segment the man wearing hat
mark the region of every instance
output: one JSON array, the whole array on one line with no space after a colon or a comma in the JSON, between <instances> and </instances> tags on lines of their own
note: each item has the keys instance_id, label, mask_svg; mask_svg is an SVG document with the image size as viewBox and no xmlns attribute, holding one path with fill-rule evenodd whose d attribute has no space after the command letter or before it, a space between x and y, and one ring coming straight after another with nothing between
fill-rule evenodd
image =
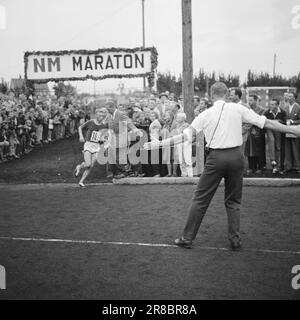
<instances>
[{"instance_id":1,"label":"man wearing hat","mask_svg":"<svg viewBox=\"0 0 300 320\"><path fill-rule=\"evenodd\" d=\"M200 104L200 97L196 95L193 97L193 104L195 110Z\"/></svg>"},{"instance_id":2,"label":"man wearing hat","mask_svg":"<svg viewBox=\"0 0 300 320\"><path fill-rule=\"evenodd\" d=\"M157 107L153 110L159 114L159 118L161 119L164 118L166 112L169 106L168 94L165 92L164 92L159 95L160 101L160 103L156 106Z\"/></svg>"}]
</instances>

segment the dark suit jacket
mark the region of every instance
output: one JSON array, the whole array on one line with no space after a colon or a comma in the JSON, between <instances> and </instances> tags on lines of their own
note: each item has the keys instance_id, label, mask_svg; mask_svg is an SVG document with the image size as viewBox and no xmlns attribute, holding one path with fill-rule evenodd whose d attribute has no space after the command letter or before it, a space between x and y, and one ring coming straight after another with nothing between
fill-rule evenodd
<instances>
[{"instance_id":1,"label":"dark suit jacket","mask_svg":"<svg viewBox=\"0 0 300 320\"><path fill-rule=\"evenodd\" d=\"M281 108L279 108L279 112L275 115L274 114L270 109L266 111L265 115L267 119L274 120L279 120L281 124L286 124L287 115L285 111Z\"/></svg>"},{"instance_id":2,"label":"dark suit jacket","mask_svg":"<svg viewBox=\"0 0 300 320\"><path fill-rule=\"evenodd\" d=\"M250 130L249 131L249 135L246 144L245 151L245 155L248 156L262 156L263 158L265 147L265 140L264 142L265 137L265 133L264 129L261 129L256 126L251 126ZM261 106L257 105L255 109L251 109L257 114L262 115L265 113L265 108L264 110Z\"/></svg>"},{"instance_id":3,"label":"dark suit jacket","mask_svg":"<svg viewBox=\"0 0 300 320\"><path fill-rule=\"evenodd\" d=\"M299 125L300 123L300 107L298 103L295 103L290 113L289 108L290 107L286 106L284 111L286 112L287 116L287 120L292 120L293 122L292 126L293 125Z\"/></svg>"},{"instance_id":4,"label":"dark suit jacket","mask_svg":"<svg viewBox=\"0 0 300 320\"><path fill-rule=\"evenodd\" d=\"M115 147L126 147L128 143L127 138L127 132L136 129L135 125L132 122L130 118L126 115L118 110L116 110L114 114L108 119L109 127L114 133L112 144Z\"/></svg>"},{"instance_id":5,"label":"dark suit jacket","mask_svg":"<svg viewBox=\"0 0 300 320\"><path fill-rule=\"evenodd\" d=\"M299 125L300 123L300 108L299 104L295 102L293 107L290 113L289 107L287 104L285 107L285 111L287 115L287 120L291 120L294 122L290 125ZM285 134L286 138L297 138L297 137L291 134Z\"/></svg>"}]
</instances>

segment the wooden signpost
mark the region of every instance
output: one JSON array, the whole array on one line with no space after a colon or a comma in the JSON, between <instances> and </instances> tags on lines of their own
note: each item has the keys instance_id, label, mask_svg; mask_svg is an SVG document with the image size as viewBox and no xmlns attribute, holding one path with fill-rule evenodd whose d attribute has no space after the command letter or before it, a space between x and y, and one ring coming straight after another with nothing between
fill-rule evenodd
<instances>
[{"instance_id":1,"label":"wooden signpost","mask_svg":"<svg viewBox=\"0 0 300 320\"><path fill-rule=\"evenodd\" d=\"M182 35L183 57L183 77L182 88L184 103L184 110L187 115L187 119L190 124L194 120L194 107L193 103L194 91L193 61L192 31L192 0L182 0ZM194 168L194 175L202 174L204 167L204 136L201 132L197 137L195 160L196 160L196 165Z\"/></svg>"},{"instance_id":2,"label":"wooden signpost","mask_svg":"<svg viewBox=\"0 0 300 320\"><path fill-rule=\"evenodd\" d=\"M182 88L184 103L184 110L187 115L187 119L190 124L194 118L193 101L194 91L193 68L193 59L192 36L192 7L191 0L182 0L182 34L183 56L183 88Z\"/></svg>"}]
</instances>

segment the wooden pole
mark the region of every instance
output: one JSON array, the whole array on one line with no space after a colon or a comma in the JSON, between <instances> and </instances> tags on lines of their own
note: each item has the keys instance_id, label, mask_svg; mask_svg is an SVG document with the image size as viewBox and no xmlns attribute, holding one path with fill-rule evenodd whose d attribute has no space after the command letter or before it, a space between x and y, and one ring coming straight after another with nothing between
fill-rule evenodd
<instances>
[{"instance_id":1,"label":"wooden pole","mask_svg":"<svg viewBox=\"0 0 300 320\"><path fill-rule=\"evenodd\" d=\"M182 88L184 103L184 110L187 115L187 119L190 124L194 118L193 103L194 90L193 67L193 61L192 38L192 7L191 0L182 0L182 34L183 56L183 77Z\"/></svg>"},{"instance_id":2,"label":"wooden pole","mask_svg":"<svg viewBox=\"0 0 300 320\"><path fill-rule=\"evenodd\" d=\"M209 96L210 95L209 92L209 79L207 75L206 78L206 92Z\"/></svg>"},{"instance_id":3,"label":"wooden pole","mask_svg":"<svg viewBox=\"0 0 300 320\"><path fill-rule=\"evenodd\" d=\"M277 55L275 52L274 56L273 69L273 78L275 78L276 74L276 67L277 59Z\"/></svg>"},{"instance_id":4,"label":"wooden pole","mask_svg":"<svg viewBox=\"0 0 300 320\"><path fill-rule=\"evenodd\" d=\"M143 48L145 48L145 0L142 0L142 34ZM146 79L147 78L143 77L143 89L145 92L146 88Z\"/></svg>"},{"instance_id":5,"label":"wooden pole","mask_svg":"<svg viewBox=\"0 0 300 320\"><path fill-rule=\"evenodd\" d=\"M183 85L182 89L184 102L184 110L187 115L187 119L190 124L194 120L194 107L193 103L194 91L193 59L192 38L192 0L182 0L182 34L183 56ZM202 173L204 168L204 137L203 133L197 134L196 151L196 165L194 169L194 174L198 175Z\"/></svg>"}]
</instances>

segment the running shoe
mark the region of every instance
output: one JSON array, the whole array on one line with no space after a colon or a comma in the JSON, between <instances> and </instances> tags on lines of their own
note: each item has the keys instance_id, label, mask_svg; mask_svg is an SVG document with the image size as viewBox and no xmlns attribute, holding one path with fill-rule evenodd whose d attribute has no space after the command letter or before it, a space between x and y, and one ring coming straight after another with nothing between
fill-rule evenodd
<instances>
[{"instance_id":1,"label":"running shoe","mask_svg":"<svg viewBox=\"0 0 300 320\"><path fill-rule=\"evenodd\" d=\"M78 176L80 172L80 168L81 170L80 165L77 165L74 171L74 176L77 177L78 177Z\"/></svg>"}]
</instances>

